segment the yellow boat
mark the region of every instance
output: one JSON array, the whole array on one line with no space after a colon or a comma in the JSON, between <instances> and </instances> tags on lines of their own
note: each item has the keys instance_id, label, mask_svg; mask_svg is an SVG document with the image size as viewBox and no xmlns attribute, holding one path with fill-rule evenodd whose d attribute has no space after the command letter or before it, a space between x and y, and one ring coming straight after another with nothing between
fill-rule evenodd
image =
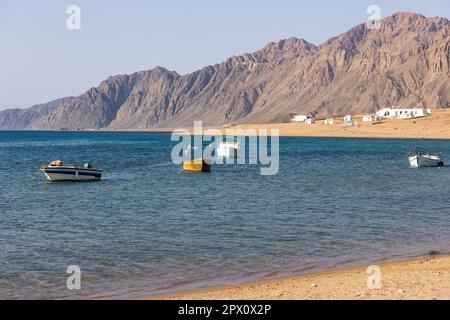
<instances>
[{"instance_id":1,"label":"yellow boat","mask_svg":"<svg viewBox=\"0 0 450 320\"><path fill-rule=\"evenodd\" d=\"M195 159L197 160L189 161L184 161L183 164L183 169L186 171L203 172L207 172L211 171L211 164L203 159Z\"/></svg>"}]
</instances>

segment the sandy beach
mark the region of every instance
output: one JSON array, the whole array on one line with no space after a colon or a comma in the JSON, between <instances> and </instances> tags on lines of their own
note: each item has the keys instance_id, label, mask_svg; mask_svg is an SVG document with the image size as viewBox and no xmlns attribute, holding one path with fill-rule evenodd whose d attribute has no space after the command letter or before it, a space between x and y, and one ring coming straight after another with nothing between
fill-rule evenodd
<instances>
[{"instance_id":1,"label":"sandy beach","mask_svg":"<svg viewBox=\"0 0 450 320\"><path fill-rule=\"evenodd\" d=\"M431 256L409 260L393 262L387 262L378 264L380 272L380 288L368 288L368 278L374 275L372 272L368 273L368 266L364 266L325 272L309 275L304 275L280 279L264 280L227 287L207 289L183 293L160 296L147 296L142 299L155 299L174 300L185 299L189 300L242 299L304 299L308 300L323 299L354 299L358 300L395 299L450 299L450 256Z\"/></svg>"},{"instance_id":2,"label":"sandy beach","mask_svg":"<svg viewBox=\"0 0 450 320\"><path fill-rule=\"evenodd\" d=\"M432 115L426 117L402 120L400 119L384 120L383 122L375 124L362 122L362 115L358 115L353 117L357 122L357 126L347 127L343 127L343 118L334 118L334 125L325 125L321 119L312 124L298 123L280 123L258 124L241 124L230 126L226 128L214 128L231 135L233 130L243 130L254 129L258 134L258 130L263 129L269 130L278 128L280 136L313 137L333 137L356 138L398 138L421 139L450 139L450 110L444 109L432 109ZM204 130L211 129L215 129L212 127L203 127Z\"/></svg>"},{"instance_id":3,"label":"sandy beach","mask_svg":"<svg viewBox=\"0 0 450 320\"><path fill-rule=\"evenodd\" d=\"M268 130L268 135L272 129L279 129L279 136L290 137L315 137L358 138L382 138L405 139L450 139L450 109L432 109L432 115L425 117L419 117L411 119L388 119L376 124L362 122L363 115L356 115L352 117L357 121L357 126L347 127L343 127L343 117L335 117L333 125L324 125L324 119L317 120L314 124L296 123L272 123L250 124L238 124L219 127L209 126L203 126L203 133L209 129L221 130L222 134L235 135L234 131L239 135L252 135L252 131L258 134L261 129ZM113 130L105 129L92 131L109 131L140 132L172 132L178 130L183 130L194 134L193 128L159 128L135 130ZM243 134L239 132L247 131Z\"/></svg>"}]
</instances>

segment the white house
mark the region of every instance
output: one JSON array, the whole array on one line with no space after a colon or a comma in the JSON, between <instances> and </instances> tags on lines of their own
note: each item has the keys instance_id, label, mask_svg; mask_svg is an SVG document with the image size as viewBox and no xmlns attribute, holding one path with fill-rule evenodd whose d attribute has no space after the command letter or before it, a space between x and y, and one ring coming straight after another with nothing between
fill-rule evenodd
<instances>
[{"instance_id":1,"label":"white house","mask_svg":"<svg viewBox=\"0 0 450 320\"><path fill-rule=\"evenodd\" d=\"M315 119L310 117L308 117L305 121L306 124L311 124L315 123Z\"/></svg>"},{"instance_id":2,"label":"white house","mask_svg":"<svg viewBox=\"0 0 450 320\"><path fill-rule=\"evenodd\" d=\"M332 118L328 118L324 120L324 124L327 125L333 125L334 123L334 119Z\"/></svg>"},{"instance_id":3,"label":"white house","mask_svg":"<svg viewBox=\"0 0 450 320\"><path fill-rule=\"evenodd\" d=\"M402 119L408 119L418 117L423 117L428 116L431 114L431 110L423 108L383 108L376 113L378 117L385 119L391 119L395 118Z\"/></svg>"},{"instance_id":4,"label":"white house","mask_svg":"<svg viewBox=\"0 0 450 320\"><path fill-rule=\"evenodd\" d=\"M362 119L362 122L372 122L373 120L373 119L371 115L364 115Z\"/></svg>"},{"instance_id":5,"label":"white house","mask_svg":"<svg viewBox=\"0 0 450 320\"><path fill-rule=\"evenodd\" d=\"M344 124L344 126L357 126L357 124L356 120L353 119L351 115L346 115L343 120Z\"/></svg>"},{"instance_id":6,"label":"white house","mask_svg":"<svg viewBox=\"0 0 450 320\"><path fill-rule=\"evenodd\" d=\"M292 119L291 118L292 122L305 122L308 117L307 115L294 115Z\"/></svg>"}]
</instances>

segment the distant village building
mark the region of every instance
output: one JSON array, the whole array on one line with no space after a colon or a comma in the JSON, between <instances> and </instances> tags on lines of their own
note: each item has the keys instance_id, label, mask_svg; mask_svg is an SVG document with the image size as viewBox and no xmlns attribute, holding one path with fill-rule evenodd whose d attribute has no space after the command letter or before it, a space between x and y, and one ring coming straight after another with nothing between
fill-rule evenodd
<instances>
[{"instance_id":1,"label":"distant village building","mask_svg":"<svg viewBox=\"0 0 450 320\"><path fill-rule=\"evenodd\" d=\"M344 124L344 126L357 126L357 124L356 120L353 119L351 115L346 115L343 120Z\"/></svg>"},{"instance_id":2,"label":"distant village building","mask_svg":"<svg viewBox=\"0 0 450 320\"><path fill-rule=\"evenodd\" d=\"M305 122L307 118L308 120L308 115L294 115L292 119L291 118L292 122Z\"/></svg>"},{"instance_id":3,"label":"distant village building","mask_svg":"<svg viewBox=\"0 0 450 320\"><path fill-rule=\"evenodd\" d=\"M310 115L294 115L292 119L290 120L293 122L303 122L307 124L311 124L315 122L315 120L314 116Z\"/></svg>"},{"instance_id":4,"label":"distant village building","mask_svg":"<svg viewBox=\"0 0 450 320\"><path fill-rule=\"evenodd\" d=\"M364 115L362 119L362 122L372 122L373 120L373 119L372 115Z\"/></svg>"},{"instance_id":5,"label":"distant village building","mask_svg":"<svg viewBox=\"0 0 450 320\"><path fill-rule=\"evenodd\" d=\"M409 119L419 117L425 117L430 115L431 114L431 110L423 108L383 108L376 113L379 118L386 119Z\"/></svg>"},{"instance_id":6,"label":"distant village building","mask_svg":"<svg viewBox=\"0 0 450 320\"><path fill-rule=\"evenodd\" d=\"M325 119L323 123L326 125L333 125L334 123L334 119L332 118L329 118Z\"/></svg>"}]
</instances>

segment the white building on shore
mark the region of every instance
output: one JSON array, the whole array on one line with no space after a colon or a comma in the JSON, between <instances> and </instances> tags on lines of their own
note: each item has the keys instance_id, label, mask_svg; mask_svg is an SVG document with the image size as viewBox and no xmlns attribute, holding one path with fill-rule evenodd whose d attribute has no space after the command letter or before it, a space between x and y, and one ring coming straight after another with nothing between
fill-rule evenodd
<instances>
[{"instance_id":1,"label":"white building on shore","mask_svg":"<svg viewBox=\"0 0 450 320\"><path fill-rule=\"evenodd\" d=\"M334 119L332 118L326 118L323 123L326 125L333 125L334 123Z\"/></svg>"},{"instance_id":2,"label":"white building on shore","mask_svg":"<svg viewBox=\"0 0 450 320\"><path fill-rule=\"evenodd\" d=\"M294 115L292 119L291 118L292 122L304 122L308 119L308 115Z\"/></svg>"},{"instance_id":3,"label":"white building on shore","mask_svg":"<svg viewBox=\"0 0 450 320\"><path fill-rule=\"evenodd\" d=\"M431 114L431 110L424 108L384 108L380 110L375 114L380 118L385 119L407 119L419 117L425 117L430 115Z\"/></svg>"},{"instance_id":4,"label":"white building on shore","mask_svg":"<svg viewBox=\"0 0 450 320\"><path fill-rule=\"evenodd\" d=\"M372 115L364 115L362 119L362 122L373 122L373 118Z\"/></svg>"},{"instance_id":5,"label":"white building on shore","mask_svg":"<svg viewBox=\"0 0 450 320\"><path fill-rule=\"evenodd\" d=\"M343 122L345 127L352 126L357 126L357 121L353 119L354 118L350 115L346 115L343 119Z\"/></svg>"},{"instance_id":6,"label":"white building on shore","mask_svg":"<svg viewBox=\"0 0 450 320\"><path fill-rule=\"evenodd\" d=\"M315 119L313 115L309 114L311 115L294 115L292 119L290 120L293 122L302 122L307 124L311 124L315 123Z\"/></svg>"}]
</instances>

